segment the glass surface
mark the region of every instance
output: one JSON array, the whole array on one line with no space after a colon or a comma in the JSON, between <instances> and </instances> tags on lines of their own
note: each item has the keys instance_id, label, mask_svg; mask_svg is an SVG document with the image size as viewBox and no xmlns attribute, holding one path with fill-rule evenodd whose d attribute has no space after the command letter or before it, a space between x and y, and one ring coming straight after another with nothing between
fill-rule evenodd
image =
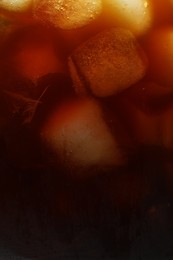
<instances>
[{"instance_id":1,"label":"glass surface","mask_svg":"<svg viewBox=\"0 0 173 260\"><path fill-rule=\"evenodd\" d=\"M0 259L60 259L64 260L78 259L82 260L157 259L165 260L173 258L173 231L172 226L173 208L172 204L173 194L173 75L173 0L64 0L59 1L53 0L0 0L0 7L0 222Z\"/></svg>"}]
</instances>

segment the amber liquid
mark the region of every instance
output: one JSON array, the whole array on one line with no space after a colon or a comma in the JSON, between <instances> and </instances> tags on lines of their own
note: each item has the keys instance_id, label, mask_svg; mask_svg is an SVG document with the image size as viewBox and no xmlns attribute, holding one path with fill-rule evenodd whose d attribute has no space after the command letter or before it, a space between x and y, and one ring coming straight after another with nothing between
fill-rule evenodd
<instances>
[{"instance_id":1,"label":"amber liquid","mask_svg":"<svg viewBox=\"0 0 173 260\"><path fill-rule=\"evenodd\" d=\"M55 162L54 155L40 143L39 132L44 121L53 112L55 105L62 103L76 95L73 89L67 65L67 58L75 48L98 33L113 26L113 18L106 9L96 20L82 28L70 30L57 29L37 22L33 20L31 10L24 13L18 13L0 10L4 23L1 31L0 48L0 89L1 93L0 112L0 132L1 136L0 161L0 189L1 193L0 204L1 217L0 226L4 247L12 250L14 254L32 257L48 257L40 259L54 259L50 252L52 247L59 260L59 241L66 249L66 257L69 253L69 259L80 259L81 250L89 250L89 260L94 252L88 248L91 238L99 244L94 247L96 257L106 259L121 256L127 258L132 254L141 257L147 252L148 256L158 257L162 250L164 260L167 252L173 255L167 242L161 243L163 237L172 239L172 184L172 152L171 141L165 137L164 124L169 124L173 99L173 93L170 87L165 86L157 75L157 71L150 70L150 61L153 57L148 49L148 39L154 30L173 26L173 9L164 1L152 0L152 6L154 18L151 28L144 34L136 37L146 53L149 62L149 66L145 76L141 82L114 96L98 99L105 111L105 117L112 132L117 133L114 117L116 115L126 133L127 137L123 144L126 149L126 141L133 144L128 163L107 172L94 170L94 174L81 179L66 171L61 163ZM59 77L58 72L50 75L43 75L34 82L19 73L14 62L16 53L22 48L30 44L39 49L43 42L54 49L57 58L60 62L60 71L63 76ZM23 113L24 102L29 102L38 98L47 86L51 86L50 90L43 95L33 117L29 117L27 113ZM60 81L63 89L57 91L56 87ZM152 236L154 245L150 247ZM161 249L157 249L157 244L161 245ZM120 138L122 133L118 129ZM81 237L82 246L79 241ZM69 243L72 249L69 250ZM21 100L21 96L26 98ZM79 258L75 255L79 253Z\"/></svg>"}]
</instances>

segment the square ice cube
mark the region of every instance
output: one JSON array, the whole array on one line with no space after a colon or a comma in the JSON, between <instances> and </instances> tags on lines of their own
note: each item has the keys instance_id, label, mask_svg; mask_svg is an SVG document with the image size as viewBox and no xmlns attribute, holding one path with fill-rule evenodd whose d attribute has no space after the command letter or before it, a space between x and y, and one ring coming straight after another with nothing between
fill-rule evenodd
<instances>
[{"instance_id":1,"label":"square ice cube","mask_svg":"<svg viewBox=\"0 0 173 260\"><path fill-rule=\"evenodd\" d=\"M145 74L147 66L147 61L144 53L137 41L131 32L125 29L119 28L112 28L102 32L91 38L76 49L69 58L69 67L74 84L77 92L81 93L85 93L89 90L96 96L103 97L115 94L129 87L140 80Z\"/></svg>"}]
</instances>

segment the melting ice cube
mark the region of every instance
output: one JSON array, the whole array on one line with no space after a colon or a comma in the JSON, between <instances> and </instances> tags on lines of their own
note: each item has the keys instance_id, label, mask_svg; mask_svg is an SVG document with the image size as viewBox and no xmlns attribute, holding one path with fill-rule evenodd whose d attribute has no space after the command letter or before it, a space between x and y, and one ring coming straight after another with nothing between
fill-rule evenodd
<instances>
[{"instance_id":1,"label":"melting ice cube","mask_svg":"<svg viewBox=\"0 0 173 260\"><path fill-rule=\"evenodd\" d=\"M0 3L0 7L1 7L10 11L23 11L27 9L27 8L31 6L32 2L32 0L1 0Z\"/></svg>"},{"instance_id":2,"label":"melting ice cube","mask_svg":"<svg viewBox=\"0 0 173 260\"><path fill-rule=\"evenodd\" d=\"M148 0L102 0L105 2L105 6L107 10L108 14L112 20L114 24L130 29L133 33L138 34L136 35L143 34L148 28L149 30L152 20L152 15L151 8Z\"/></svg>"},{"instance_id":3,"label":"melting ice cube","mask_svg":"<svg viewBox=\"0 0 173 260\"><path fill-rule=\"evenodd\" d=\"M110 30L104 31L100 33L94 37L90 39L77 48L72 54L69 59L69 67L74 84L77 92L81 93L85 92L89 89L94 95L102 97L111 95L115 94L137 82L144 76L146 69L147 64L145 56L143 52L132 33L126 29L118 28L111 28Z\"/></svg>"},{"instance_id":4,"label":"melting ice cube","mask_svg":"<svg viewBox=\"0 0 173 260\"><path fill-rule=\"evenodd\" d=\"M39 1L41 0L35 0L34 3L34 15L37 19L42 21L46 23L50 23L54 25L55 27L59 27L63 29L71 29L81 27L85 25L86 25L93 20L101 13L102 9L102 1L100 0L57 0L45 0Z\"/></svg>"},{"instance_id":5,"label":"melting ice cube","mask_svg":"<svg viewBox=\"0 0 173 260\"><path fill-rule=\"evenodd\" d=\"M102 117L102 109L96 101L92 99L81 99L66 105L54 112L46 123L41 132L42 138L55 154L57 154L68 168L74 167L74 169L81 169L94 166L105 167L111 167L119 165L125 162L124 154L119 143L119 138L113 136Z\"/></svg>"}]
</instances>

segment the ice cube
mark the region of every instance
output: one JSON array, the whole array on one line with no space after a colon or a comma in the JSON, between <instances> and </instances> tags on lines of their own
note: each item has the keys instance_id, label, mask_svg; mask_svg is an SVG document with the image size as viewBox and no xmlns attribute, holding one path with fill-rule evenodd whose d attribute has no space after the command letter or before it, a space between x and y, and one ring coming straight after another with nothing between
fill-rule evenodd
<instances>
[{"instance_id":1,"label":"ice cube","mask_svg":"<svg viewBox=\"0 0 173 260\"><path fill-rule=\"evenodd\" d=\"M118 166L124 163L127 158L124 158L124 151L122 151L119 141L120 138L112 135L107 125L102 117L102 110L98 102L92 99L85 99L81 99L64 105L58 110L55 109L54 112L45 123L42 129L41 134L42 139L51 150L56 154L57 161L59 157L64 163L66 167L74 169L74 175L77 170L84 169L90 167L111 167Z\"/></svg>"},{"instance_id":2,"label":"ice cube","mask_svg":"<svg viewBox=\"0 0 173 260\"><path fill-rule=\"evenodd\" d=\"M137 82L144 76L146 69L147 65L147 61L144 53L135 38L131 32L125 29L119 28L112 28L102 32L91 38L80 46L73 52L69 58L69 67L76 91L80 93L86 93L89 89L95 96L103 97L115 94L119 92Z\"/></svg>"},{"instance_id":3,"label":"ice cube","mask_svg":"<svg viewBox=\"0 0 173 260\"><path fill-rule=\"evenodd\" d=\"M32 0L1 0L0 3L0 7L6 9L10 11L24 11L30 7L32 3Z\"/></svg>"},{"instance_id":4,"label":"ice cube","mask_svg":"<svg viewBox=\"0 0 173 260\"><path fill-rule=\"evenodd\" d=\"M112 22L116 25L126 28L130 30L135 34L139 35L145 33L147 29L149 29L151 25L152 19L152 14L150 5L149 1L145 0L103 0L104 3L106 8L105 8L108 15Z\"/></svg>"},{"instance_id":5,"label":"ice cube","mask_svg":"<svg viewBox=\"0 0 173 260\"><path fill-rule=\"evenodd\" d=\"M46 23L48 23L52 24L56 27L59 27L63 29L71 29L81 27L85 25L86 25L92 21L101 13L102 9L102 1L100 0L57 0L41 0L43 1L38 0L34 0L34 7L33 9L34 15L37 19Z\"/></svg>"}]
</instances>

